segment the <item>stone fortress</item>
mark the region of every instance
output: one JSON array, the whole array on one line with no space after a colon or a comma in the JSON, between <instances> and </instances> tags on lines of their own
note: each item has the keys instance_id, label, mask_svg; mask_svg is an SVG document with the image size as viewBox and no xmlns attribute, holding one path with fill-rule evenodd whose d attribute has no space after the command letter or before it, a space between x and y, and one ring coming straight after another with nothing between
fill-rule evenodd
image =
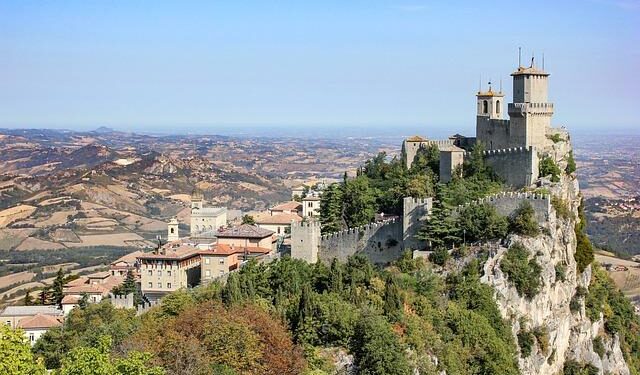
<instances>
[{"instance_id":1,"label":"stone fortress","mask_svg":"<svg viewBox=\"0 0 640 375\"><path fill-rule=\"evenodd\" d=\"M539 178L539 159L548 148L550 135L563 133L568 137L565 130L551 128L551 119L554 109L553 104L548 102L548 73L536 67L533 58L529 67L520 66L511 75L513 79L513 102L507 105L508 119L503 119L504 97L502 90L493 91L490 82L487 91L477 91L476 137L467 137L457 134L445 140L432 140L419 136L410 137L403 142L402 154L406 167L410 168L420 149L436 144L440 153L440 181L446 183L454 177L475 145L481 142L484 147L483 155L487 165L512 188L517 189L532 186ZM319 222L312 221L291 225L291 256L311 262L330 262L334 257L343 260L356 253L364 253L372 262L382 264L398 258L404 250L422 249L426 246L415 238L424 218L431 212L433 198L419 199L405 197L403 203L403 217L369 224L358 228L352 228L336 233L322 235ZM487 203L493 205L501 215L509 216L525 199L532 204L539 222L547 221L551 210L550 197L543 195L510 192L491 196L472 203Z\"/></svg>"}]
</instances>

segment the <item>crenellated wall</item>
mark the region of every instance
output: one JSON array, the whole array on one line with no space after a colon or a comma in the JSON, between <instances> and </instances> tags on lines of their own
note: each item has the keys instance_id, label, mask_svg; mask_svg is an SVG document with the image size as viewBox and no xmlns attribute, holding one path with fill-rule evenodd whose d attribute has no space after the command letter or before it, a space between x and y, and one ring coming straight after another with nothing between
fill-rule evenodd
<instances>
[{"instance_id":1,"label":"crenellated wall","mask_svg":"<svg viewBox=\"0 0 640 375\"><path fill-rule=\"evenodd\" d=\"M402 224L400 220L396 219L392 219L386 221L367 224L367 225L321 236L320 247L318 255L318 259L325 263L330 263L335 257L340 261L345 262L349 256L359 253L366 255L369 260L375 264L385 264L400 257L403 251L402 232Z\"/></svg>"},{"instance_id":2,"label":"crenellated wall","mask_svg":"<svg viewBox=\"0 0 640 375\"><path fill-rule=\"evenodd\" d=\"M496 174L505 180L506 184L518 188L528 186L532 184L538 177L539 171L539 164L536 147L518 147L504 149L488 150L484 152L484 159L486 164L491 167Z\"/></svg>"},{"instance_id":3,"label":"crenellated wall","mask_svg":"<svg viewBox=\"0 0 640 375\"><path fill-rule=\"evenodd\" d=\"M426 139L422 141L416 141L404 140L402 148L402 154L404 157L407 168L411 168L411 166L419 149L422 147L426 147L430 145L436 145L440 149L445 147L449 147L454 145L454 139L438 140L426 140Z\"/></svg>"},{"instance_id":4,"label":"crenellated wall","mask_svg":"<svg viewBox=\"0 0 640 375\"><path fill-rule=\"evenodd\" d=\"M422 241L418 240L415 236L416 236L424 220L432 210L433 200L431 197L425 198L404 197L403 200L403 211L402 240L404 248L413 250L422 249L427 245Z\"/></svg>"},{"instance_id":5,"label":"crenellated wall","mask_svg":"<svg viewBox=\"0 0 640 375\"><path fill-rule=\"evenodd\" d=\"M485 203L495 207L497 212L504 216L509 216L519 207L522 202L527 201L531 204L535 212L536 220L540 223L546 222L549 218L551 211L551 203L549 195L530 193L508 192L501 193L485 197L469 203L456 207L453 211L454 214L467 207Z\"/></svg>"}]
</instances>

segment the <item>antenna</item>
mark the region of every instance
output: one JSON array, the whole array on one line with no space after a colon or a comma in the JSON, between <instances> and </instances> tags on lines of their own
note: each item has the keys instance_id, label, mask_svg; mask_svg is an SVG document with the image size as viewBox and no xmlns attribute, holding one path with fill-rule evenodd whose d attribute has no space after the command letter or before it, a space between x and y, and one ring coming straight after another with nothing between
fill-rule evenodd
<instances>
[{"instance_id":1,"label":"antenna","mask_svg":"<svg viewBox=\"0 0 640 375\"><path fill-rule=\"evenodd\" d=\"M519 67L523 66L521 64L521 47L518 47L519 54L518 55L518 67Z\"/></svg>"},{"instance_id":2,"label":"antenna","mask_svg":"<svg viewBox=\"0 0 640 375\"><path fill-rule=\"evenodd\" d=\"M502 93L503 88L502 87L502 77L500 77L500 91L498 92Z\"/></svg>"},{"instance_id":3,"label":"antenna","mask_svg":"<svg viewBox=\"0 0 640 375\"><path fill-rule=\"evenodd\" d=\"M533 68L534 66L534 52L532 52L531 65L530 67Z\"/></svg>"},{"instance_id":4,"label":"antenna","mask_svg":"<svg viewBox=\"0 0 640 375\"><path fill-rule=\"evenodd\" d=\"M543 52L542 54L542 69L544 72L545 68L545 57Z\"/></svg>"},{"instance_id":5,"label":"antenna","mask_svg":"<svg viewBox=\"0 0 640 375\"><path fill-rule=\"evenodd\" d=\"M482 75L480 74L479 82L478 93L481 93L482 91L481 86L482 88Z\"/></svg>"}]
</instances>

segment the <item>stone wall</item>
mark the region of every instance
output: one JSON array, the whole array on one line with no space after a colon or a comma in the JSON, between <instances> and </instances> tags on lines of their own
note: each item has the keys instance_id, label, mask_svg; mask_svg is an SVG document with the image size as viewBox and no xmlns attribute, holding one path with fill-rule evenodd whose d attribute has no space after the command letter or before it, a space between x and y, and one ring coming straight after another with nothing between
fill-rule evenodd
<instances>
[{"instance_id":1,"label":"stone wall","mask_svg":"<svg viewBox=\"0 0 640 375\"><path fill-rule=\"evenodd\" d=\"M371 223L360 227L348 229L340 232L328 234L321 237L320 248L318 254L318 259L325 263L329 263L335 258L342 262L346 262L347 258L357 253L364 254L373 264L385 264L399 258L403 252L402 231L402 224L398 218L378 223Z\"/></svg>"},{"instance_id":2,"label":"stone wall","mask_svg":"<svg viewBox=\"0 0 640 375\"><path fill-rule=\"evenodd\" d=\"M512 142L511 137L511 125L509 120L491 119L484 116L477 116L476 135L478 142L482 142L486 149L499 149L511 147Z\"/></svg>"},{"instance_id":3,"label":"stone wall","mask_svg":"<svg viewBox=\"0 0 640 375\"><path fill-rule=\"evenodd\" d=\"M415 237L419 230L423 221L431 211L433 203L433 198L419 198L405 197L403 200L403 214L402 237L403 245L405 249L419 250L425 248L425 243L416 239Z\"/></svg>"},{"instance_id":4,"label":"stone wall","mask_svg":"<svg viewBox=\"0 0 640 375\"><path fill-rule=\"evenodd\" d=\"M482 204L486 203L492 205L500 215L506 216L510 216L524 201L528 201L532 206L535 212L535 216L538 223L543 223L549 220L549 216L551 212L551 204L549 195L529 193L504 192L498 194L489 196L458 207L454 209L454 213L471 205Z\"/></svg>"},{"instance_id":5,"label":"stone wall","mask_svg":"<svg viewBox=\"0 0 640 375\"><path fill-rule=\"evenodd\" d=\"M434 144L440 148L446 147L454 145L454 140L450 139L445 140L427 140L420 142L408 141L404 140L402 148L402 154L404 158L407 168L410 168L414 160L417 153L420 148L429 146Z\"/></svg>"},{"instance_id":6,"label":"stone wall","mask_svg":"<svg viewBox=\"0 0 640 375\"><path fill-rule=\"evenodd\" d=\"M539 163L536 148L532 147L526 148L521 147L517 148L513 148L494 150L487 150L484 154L486 164L490 166L498 176L505 180L507 185L518 188L531 185L538 177L539 171Z\"/></svg>"},{"instance_id":7,"label":"stone wall","mask_svg":"<svg viewBox=\"0 0 640 375\"><path fill-rule=\"evenodd\" d=\"M110 292L109 296L111 304L116 308L135 308L134 301L134 294L132 293L125 295L115 295L111 293Z\"/></svg>"}]
</instances>

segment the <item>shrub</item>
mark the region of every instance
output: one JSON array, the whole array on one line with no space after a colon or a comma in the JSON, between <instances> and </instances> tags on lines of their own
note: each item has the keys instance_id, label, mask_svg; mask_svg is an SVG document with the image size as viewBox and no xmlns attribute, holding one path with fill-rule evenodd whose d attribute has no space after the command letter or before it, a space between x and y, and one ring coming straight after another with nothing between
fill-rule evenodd
<instances>
[{"instance_id":1,"label":"shrub","mask_svg":"<svg viewBox=\"0 0 640 375\"><path fill-rule=\"evenodd\" d=\"M599 375L599 369L589 363L580 363L574 360L567 360L564 365L562 375Z\"/></svg>"},{"instance_id":2,"label":"shrub","mask_svg":"<svg viewBox=\"0 0 640 375\"><path fill-rule=\"evenodd\" d=\"M605 354L605 349L602 337L598 336L592 340L593 348L594 352L598 354L601 359Z\"/></svg>"},{"instance_id":3,"label":"shrub","mask_svg":"<svg viewBox=\"0 0 640 375\"><path fill-rule=\"evenodd\" d=\"M551 199L551 204L555 210L558 217L559 217L566 220L573 218L573 214L572 214L566 201L559 197L554 195Z\"/></svg>"},{"instance_id":4,"label":"shrub","mask_svg":"<svg viewBox=\"0 0 640 375\"><path fill-rule=\"evenodd\" d=\"M547 354L550 347L549 337L549 333L546 327L538 327L532 331L533 334L540 349L540 351L546 355Z\"/></svg>"},{"instance_id":5,"label":"shrub","mask_svg":"<svg viewBox=\"0 0 640 375\"><path fill-rule=\"evenodd\" d=\"M586 222L586 218L584 214L584 209L583 202L581 202L578 212L579 212L579 221L575 224L574 230L576 237L576 248L575 259L577 263L577 270L581 273L594 261L594 253L592 245L585 232Z\"/></svg>"},{"instance_id":6,"label":"shrub","mask_svg":"<svg viewBox=\"0 0 640 375\"><path fill-rule=\"evenodd\" d=\"M535 216L535 212L532 205L527 201L523 201L518 208L517 208L509 219L509 226L511 232L527 236L537 236L540 232L539 227Z\"/></svg>"},{"instance_id":7,"label":"shrub","mask_svg":"<svg viewBox=\"0 0 640 375\"><path fill-rule=\"evenodd\" d=\"M450 255L447 249L443 247L437 247L429 256L429 260L435 264L442 266L444 266L449 258L451 256Z\"/></svg>"},{"instance_id":8,"label":"shrub","mask_svg":"<svg viewBox=\"0 0 640 375\"><path fill-rule=\"evenodd\" d=\"M548 135L547 137L555 143L556 143L560 142L564 140L561 136L560 134L556 133L557 134Z\"/></svg>"},{"instance_id":9,"label":"shrub","mask_svg":"<svg viewBox=\"0 0 640 375\"><path fill-rule=\"evenodd\" d=\"M542 268L533 257L530 261L528 252L521 243L516 243L509 248L500 263L500 268L506 275L508 280L513 284L520 295L530 299L537 295L542 285L541 272Z\"/></svg>"},{"instance_id":10,"label":"shrub","mask_svg":"<svg viewBox=\"0 0 640 375\"><path fill-rule=\"evenodd\" d=\"M551 182L560 182L560 176L561 172L559 168L552 158L547 156L541 159L539 163L539 176L547 176L551 175Z\"/></svg>"},{"instance_id":11,"label":"shrub","mask_svg":"<svg viewBox=\"0 0 640 375\"><path fill-rule=\"evenodd\" d=\"M531 353L535 338L532 332L524 330L522 330L517 334L518 344L520 348L521 356L524 358L529 357Z\"/></svg>"},{"instance_id":12,"label":"shrub","mask_svg":"<svg viewBox=\"0 0 640 375\"><path fill-rule=\"evenodd\" d=\"M573 155L573 151L570 151L567 160L567 165L565 169L565 172L568 174L574 173L576 170L577 169L575 160Z\"/></svg>"}]
</instances>

